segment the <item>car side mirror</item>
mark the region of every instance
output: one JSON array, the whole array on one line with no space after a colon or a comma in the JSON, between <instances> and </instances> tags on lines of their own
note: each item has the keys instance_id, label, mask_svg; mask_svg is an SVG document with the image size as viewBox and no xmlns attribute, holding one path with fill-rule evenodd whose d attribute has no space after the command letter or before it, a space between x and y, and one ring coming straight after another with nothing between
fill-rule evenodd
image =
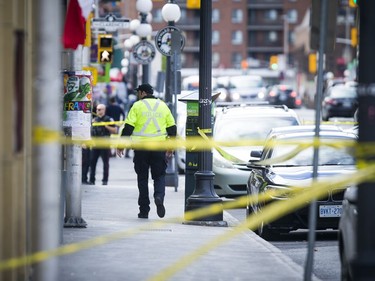
<instances>
[{"instance_id":1,"label":"car side mirror","mask_svg":"<svg viewBox=\"0 0 375 281\"><path fill-rule=\"evenodd\" d=\"M261 156L262 151L260 150L252 150L250 153L250 157L255 158L260 158Z\"/></svg>"}]
</instances>

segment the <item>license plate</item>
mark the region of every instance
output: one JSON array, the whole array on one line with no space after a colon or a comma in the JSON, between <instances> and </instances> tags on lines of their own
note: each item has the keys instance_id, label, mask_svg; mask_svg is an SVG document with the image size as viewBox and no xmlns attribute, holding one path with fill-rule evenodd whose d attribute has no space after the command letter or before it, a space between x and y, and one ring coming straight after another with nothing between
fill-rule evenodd
<instances>
[{"instance_id":1,"label":"license plate","mask_svg":"<svg viewBox=\"0 0 375 281\"><path fill-rule=\"evenodd\" d=\"M342 211L342 205L320 205L319 208L319 217L341 217Z\"/></svg>"}]
</instances>

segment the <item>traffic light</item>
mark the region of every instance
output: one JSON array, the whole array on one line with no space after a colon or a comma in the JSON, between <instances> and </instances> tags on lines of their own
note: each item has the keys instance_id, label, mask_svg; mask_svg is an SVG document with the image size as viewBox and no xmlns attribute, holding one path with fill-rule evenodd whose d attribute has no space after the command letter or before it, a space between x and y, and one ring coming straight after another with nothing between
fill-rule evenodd
<instances>
[{"instance_id":1,"label":"traffic light","mask_svg":"<svg viewBox=\"0 0 375 281\"><path fill-rule=\"evenodd\" d=\"M314 74L317 72L317 57L315 53L311 53L310 55L309 53L308 60L308 67L309 73Z\"/></svg>"},{"instance_id":2,"label":"traffic light","mask_svg":"<svg viewBox=\"0 0 375 281\"><path fill-rule=\"evenodd\" d=\"M353 8L356 8L357 6L357 4L358 0L348 0L349 2L349 6Z\"/></svg>"},{"instance_id":3,"label":"traffic light","mask_svg":"<svg viewBox=\"0 0 375 281\"><path fill-rule=\"evenodd\" d=\"M276 55L272 55L271 57L270 55L269 66L272 70L277 70L278 68L278 56Z\"/></svg>"},{"instance_id":4,"label":"traffic light","mask_svg":"<svg viewBox=\"0 0 375 281\"><path fill-rule=\"evenodd\" d=\"M112 35L108 34L100 34L98 37L98 63L111 63L113 58L113 40Z\"/></svg>"},{"instance_id":5,"label":"traffic light","mask_svg":"<svg viewBox=\"0 0 375 281\"><path fill-rule=\"evenodd\" d=\"M202 0L187 0L186 4L186 8L189 9L200 9L200 1Z\"/></svg>"},{"instance_id":6,"label":"traffic light","mask_svg":"<svg viewBox=\"0 0 375 281\"><path fill-rule=\"evenodd\" d=\"M358 29L356 27L352 27L354 28L351 28L351 43L352 47L356 47L358 44Z\"/></svg>"}]
</instances>

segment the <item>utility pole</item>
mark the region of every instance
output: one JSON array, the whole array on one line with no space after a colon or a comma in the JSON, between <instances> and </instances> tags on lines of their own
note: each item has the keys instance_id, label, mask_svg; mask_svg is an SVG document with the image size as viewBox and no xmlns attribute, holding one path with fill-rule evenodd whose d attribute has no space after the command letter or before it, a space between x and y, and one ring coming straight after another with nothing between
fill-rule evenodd
<instances>
[{"instance_id":1,"label":"utility pole","mask_svg":"<svg viewBox=\"0 0 375 281\"><path fill-rule=\"evenodd\" d=\"M33 128L41 128L53 131L59 131L61 122L60 106L61 77L59 73L60 67L59 55L61 50L60 35L61 26L60 21L61 4L56 1L40 0L29 3L36 15L35 30L36 58L35 77L33 77L34 92L33 103ZM60 245L61 217L59 205L61 204L60 198L61 194L60 179L58 172L60 168L58 155L60 154L60 144L54 141L53 143L33 144L32 171L32 190L29 191L31 195L31 216L30 226L32 230L32 240L30 244L32 253L48 251L56 248ZM58 280L58 260L55 256L45 261L33 264L31 279L41 281Z\"/></svg>"},{"instance_id":2,"label":"utility pole","mask_svg":"<svg viewBox=\"0 0 375 281\"><path fill-rule=\"evenodd\" d=\"M375 76L373 69L375 62L375 56L373 52L375 45L375 39L374 35L375 31L375 1L361 1L358 5L359 10L360 24L358 79L359 113L358 117L359 125L358 155L358 162L365 165L374 161L375 156L364 152L367 145L373 145L375 140ZM357 239L356 243L357 249L357 255L353 262L353 280L363 281L371 280L375 280L375 242L374 238L375 234L375 206L373 202L375 195L375 183L373 180L368 182L360 183L358 191L358 208Z\"/></svg>"}]
</instances>

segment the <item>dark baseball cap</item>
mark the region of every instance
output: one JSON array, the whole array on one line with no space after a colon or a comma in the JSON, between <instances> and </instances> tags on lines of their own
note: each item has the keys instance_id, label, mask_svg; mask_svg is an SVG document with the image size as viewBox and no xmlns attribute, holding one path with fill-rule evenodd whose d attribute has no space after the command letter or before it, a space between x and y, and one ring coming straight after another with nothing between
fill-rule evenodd
<instances>
[{"instance_id":1,"label":"dark baseball cap","mask_svg":"<svg viewBox=\"0 0 375 281\"><path fill-rule=\"evenodd\" d=\"M147 93L148 94L153 95L153 88L150 84L146 83L147 84L142 84L138 86L135 90L136 91L143 91Z\"/></svg>"}]
</instances>

